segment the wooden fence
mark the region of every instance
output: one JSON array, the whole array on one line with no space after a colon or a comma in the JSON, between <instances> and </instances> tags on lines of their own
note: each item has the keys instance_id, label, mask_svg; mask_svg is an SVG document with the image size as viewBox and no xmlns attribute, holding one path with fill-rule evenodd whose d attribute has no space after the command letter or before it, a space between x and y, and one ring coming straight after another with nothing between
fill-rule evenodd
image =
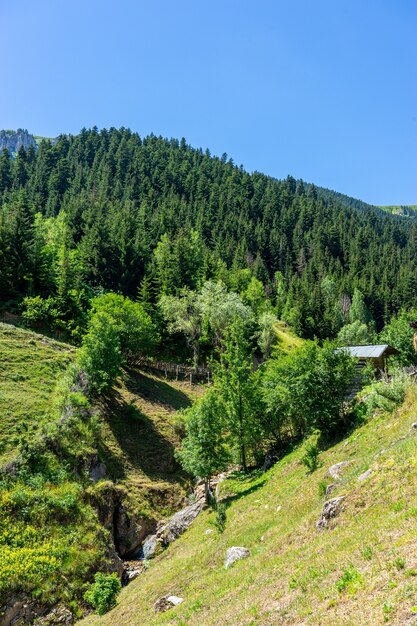
<instances>
[{"instance_id":1,"label":"wooden fence","mask_svg":"<svg viewBox=\"0 0 417 626\"><path fill-rule=\"evenodd\" d=\"M172 377L179 381L180 378L189 379L190 384L197 380L205 380L208 384L211 380L211 372L209 369L202 367L195 368L184 364L178 364L170 362L157 361L136 355L129 355L127 358L127 362L129 366L160 372L164 374L165 378Z\"/></svg>"}]
</instances>

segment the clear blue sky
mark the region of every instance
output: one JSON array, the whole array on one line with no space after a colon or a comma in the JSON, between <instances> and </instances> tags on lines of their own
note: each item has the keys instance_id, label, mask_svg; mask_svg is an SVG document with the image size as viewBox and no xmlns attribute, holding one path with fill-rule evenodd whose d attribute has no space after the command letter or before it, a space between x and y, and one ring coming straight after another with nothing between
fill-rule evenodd
<instances>
[{"instance_id":1,"label":"clear blue sky","mask_svg":"<svg viewBox=\"0 0 417 626\"><path fill-rule=\"evenodd\" d=\"M62 132L76 133L83 127L127 126L143 135L151 132L169 137L185 137L193 146L206 148L218 155L226 152L237 164L281 178L289 174L376 204L417 204L417 2L413 0L25 0L0 0L0 128L27 128L33 133L52 137Z\"/></svg>"}]
</instances>

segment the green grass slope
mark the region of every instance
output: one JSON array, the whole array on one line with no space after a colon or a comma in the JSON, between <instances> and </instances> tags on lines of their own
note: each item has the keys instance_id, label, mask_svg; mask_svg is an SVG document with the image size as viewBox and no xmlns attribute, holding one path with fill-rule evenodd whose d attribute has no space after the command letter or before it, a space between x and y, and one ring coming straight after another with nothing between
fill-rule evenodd
<instances>
[{"instance_id":1,"label":"green grass slope","mask_svg":"<svg viewBox=\"0 0 417 626\"><path fill-rule=\"evenodd\" d=\"M22 434L26 433L34 435L44 423L50 419L54 388L59 376L71 360L74 350L71 346L58 342L36 333L24 330L8 324L0 323L0 465L14 457Z\"/></svg>"},{"instance_id":2,"label":"green grass slope","mask_svg":"<svg viewBox=\"0 0 417 626\"><path fill-rule=\"evenodd\" d=\"M407 217L417 217L417 205L388 205L384 206L377 207L384 211L392 214Z\"/></svg>"},{"instance_id":3,"label":"green grass slope","mask_svg":"<svg viewBox=\"0 0 417 626\"><path fill-rule=\"evenodd\" d=\"M174 452L180 443L181 426L178 420L178 411L190 406L195 399L204 392L204 387L199 385L191 385L186 381L166 379L161 376L134 368L127 368L109 396L102 401L100 407L103 420L100 455L105 462L110 477L125 487L138 514L144 514L159 519L172 513L181 506L185 495L187 483L174 458Z\"/></svg>"},{"instance_id":4,"label":"green grass slope","mask_svg":"<svg viewBox=\"0 0 417 626\"><path fill-rule=\"evenodd\" d=\"M274 350L288 354L293 349L301 346L304 340L297 336L293 330L283 321L279 320L274 326L275 331L277 340L274 346Z\"/></svg>"},{"instance_id":5,"label":"green grass slope","mask_svg":"<svg viewBox=\"0 0 417 626\"><path fill-rule=\"evenodd\" d=\"M42 463L33 474L26 472L20 477L8 472L0 476L0 607L4 606L11 594L22 591L46 606L59 602L67 603L77 613L77 602L82 596L84 585L98 568L103 570L105 553L110 544L110 534L101 527L91 502L96 501L95 492L100 493L100 485L109 486L108 482L91 485L85 472L96 451L107 466L107 477L115 481L135 511L158 520L171 513L182 504L187 484L174 459L174 450L179 441L181 430L177 411L187 406L205 389L180 381L171 381L134 369L126 369L109 395L91 408L93 414L99 413L99 420L74 419L58 432L58 425L62 425L56 402L59 396L59 378L75 355L75 348L38 334L5 324L0 324L0 461L2 465L16 457L22 435L31 443L36 441L36 434L46 426L52 449L44 454ZM72 472L73 466L79 470L79 475ZM58 450L56 458L51 450Z\"/></svg>"},{"instance_id":6,"label":"green grass slope","mask_svg":"<svg viewBox=\"0 0 417 626\"><path fill-rule=\"evenodd\" d=\"M206 510L183 536L150 564L148 569L122 591L117 607L103 617L91 616L81 622L82 626L197 625L319 625L344 626L391 624L415 624L417 619L417 560L416 539L417 505L416 477L417 471L417 434L410 427L417 412L417 390L414 386L401 408L391 415L379 415L355 431L347 438L320 455L322 466L310 475L300 463L303 447L291 452L266 474L236 475L223 482L223 494L228 505L226 530L221 535L213 527L214 513ZM345 494L344 509L328 528L319 532L315 526L325 501L322 490L332 481L327 475L328 467L341 461L351 461L331 497ZM223 563L226 551L230 546L244 546L250 549L250 557L225 570ZM153 608L154 600L166 594L174 594L185 598L182 604L164 613L156 614ZM359 481L358 477L369 468L373 471L367 480Z\"/></svg>"}]
</instances>

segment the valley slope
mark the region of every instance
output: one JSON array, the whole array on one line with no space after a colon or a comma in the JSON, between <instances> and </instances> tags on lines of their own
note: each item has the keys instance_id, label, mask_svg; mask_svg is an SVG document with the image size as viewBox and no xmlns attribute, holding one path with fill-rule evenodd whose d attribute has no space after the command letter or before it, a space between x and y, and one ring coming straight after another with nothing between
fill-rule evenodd
<instances>
[{"instance_id":1,"label":"valley slope","mask_svg":"<svg viewBox=\"0 0 417 626\"><path fill-rule=\"evenodd\" d=\"M226 530L220 535L214 525L215 513L208 510L200 515L189 530L164 553L149 564L149 568L122 591L117 607L104 617L92 616L81 622L82 626L139 625L176 625L215 626L272 625L301 626L311 625L345 626L395 624L414 624L417 610L417 554L415 546L415 527L417 512L415 481L417 465L417 436L411 426L417 410L417 389L413 386L402 407L393 414L380 414L320 455L321 467L310 475L300 463L303 447L298 447L284 457L267 473L256 472L249 476L233 474L221 485L222 500L227 504ZM345 496L342 512L324 530L318 531L316 525L325 501L324 490L331 483L337 483L330 497ZM225 551L232 546L244 546L250 550L250 558L237 562L229 571L224 568ZM162 614L154 611L154 601L168 593L184 598L183 604ZM342 461L348 462L338 481L330 478L328 468Z\"/></svg>"}]
</instances>

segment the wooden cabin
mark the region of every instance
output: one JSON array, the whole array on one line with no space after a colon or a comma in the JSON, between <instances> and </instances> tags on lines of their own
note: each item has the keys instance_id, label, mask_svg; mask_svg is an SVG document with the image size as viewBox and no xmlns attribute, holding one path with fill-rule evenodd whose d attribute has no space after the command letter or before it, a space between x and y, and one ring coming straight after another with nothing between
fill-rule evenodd
<instances>
[{"instance_id":1,"label":"wooden cabin","mask_svg":"<svg viewBox=\"0 0 417 626\"><path fill-rule=\"evenodd\" d=\"M375 345L345 346L337 349L338 351L343 350L347 351L353 358L357 359L359 366L363 366L367 363L371 363L376 370L386 371L386 359L390 356L399 354L399 351L395 348L386 344L377 344Z\"/></svg>"}]
</instances>

